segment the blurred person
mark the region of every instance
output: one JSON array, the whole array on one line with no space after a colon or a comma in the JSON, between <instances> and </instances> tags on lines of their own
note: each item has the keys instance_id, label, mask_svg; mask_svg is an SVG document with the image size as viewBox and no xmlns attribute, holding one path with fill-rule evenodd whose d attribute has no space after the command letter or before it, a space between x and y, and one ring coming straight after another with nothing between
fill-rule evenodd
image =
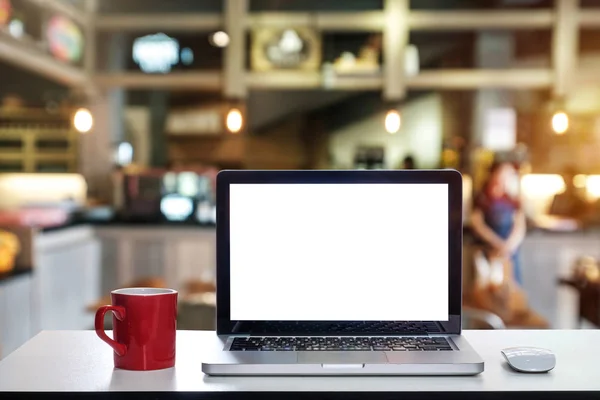
<instances>
[{"instance_id":1,"label":"blurred person","mask_svg":"<svg viewBox=\"0 0 600 400\"><path fill-rule=\"evenodd\" d=\"M495 162L490 169L488 177L474 202L471 220L472 227L482 248L483 253L487 259L507 259L512 263L512 277L518 285L522 285L522 276L519 255L519 250L526 233L526 222L525 215L518 197L518 183L519 175L513 164L506 162ZM495 272L502 274L499 269ZM503 280L499 276L497 280Z\"/></svg>"},{"instance_id":2,"label":"blurred person","mask_svg":"<svg viewBox=\"0 0 600 400\"><path fill-rule=\"evenodd\" d=\"M404 159L402 165L402 169L416 169L415 161L413 156L411 155L407 155Z\"/></svg>"}]
</instances>

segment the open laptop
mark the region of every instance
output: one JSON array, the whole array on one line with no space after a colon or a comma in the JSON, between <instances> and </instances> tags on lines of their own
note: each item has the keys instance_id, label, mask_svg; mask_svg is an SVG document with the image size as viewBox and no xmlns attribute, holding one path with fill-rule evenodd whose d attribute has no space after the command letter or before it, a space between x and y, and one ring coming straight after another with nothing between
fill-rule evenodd
<instances>
[{"instance_id":1,"label":"open laptop","mask_svg":"<svg viewBox=\"0 0 600 400\"><path fill-rule=\"evenodd\" d=\"M474 375L483 372L484 362L461 335L462 265L462 176L455 170L267 171L221 171L217 178L217 336L203 355L202 371L210 375Z\"/></svg>"}]
</instances>

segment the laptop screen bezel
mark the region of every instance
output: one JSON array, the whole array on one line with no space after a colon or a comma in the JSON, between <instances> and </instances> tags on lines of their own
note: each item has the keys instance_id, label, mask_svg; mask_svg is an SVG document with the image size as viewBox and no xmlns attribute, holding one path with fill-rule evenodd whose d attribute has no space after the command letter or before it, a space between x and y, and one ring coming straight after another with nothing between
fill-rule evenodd
<instances>
[{"instance_id":1,"label":"laptop screen bezel","mask_svg":"<svg viewBox=\"0 0 600 400\"><path fill-rule=\"evenodd\" d=\"M216 317L217 333L221 335L242 334L250 334L253 325L260 324L271 326L281 321L235 321L230 318L230 229L229 193L231 184L277 184L298 184L321 183L341 184L354 183L392 184L415 183L448 184L448 261L448 321L398 321L400 326L407 323L434 322L438 333L447 334L461 334L462 282L463 189L461 174L455 170L280 170L276 171L260 170L221 170L217 176L217 224L216 228L217 302ZM293 321L305 324L316 323L321 324L325 321ZM356 321L330 321L337 324L352 323ZM361 335L379 334L377 332L367 332L360 330ZM344 331L345 334L357 334L360 332ZM262 334L271 334L263 329Z\"/></svg>"}]
</instances>

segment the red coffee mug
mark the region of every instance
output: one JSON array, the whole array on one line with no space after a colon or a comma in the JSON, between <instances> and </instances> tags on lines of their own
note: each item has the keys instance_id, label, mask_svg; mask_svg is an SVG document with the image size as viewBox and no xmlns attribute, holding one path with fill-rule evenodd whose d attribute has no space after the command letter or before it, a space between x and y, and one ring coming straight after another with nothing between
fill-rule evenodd
<instances>
[{"instance_id":1,"label":"red coffee mug","mask_svg":"<svg viewBox=\"0 0 600 400\"><path fill-rule=\"evenodd\" d=\"M127 288L111 291L112 305L101 306L96 312L95 321L95 329L98 336L112 347L114 351L114 363L116 368L128 370L154 370L174 367L175 361L177 302L177 291L170 289L146 288ZM104 330L104 316L109 311L113 311L113 339L109 338Z\"/></svg>"}]
</instances>

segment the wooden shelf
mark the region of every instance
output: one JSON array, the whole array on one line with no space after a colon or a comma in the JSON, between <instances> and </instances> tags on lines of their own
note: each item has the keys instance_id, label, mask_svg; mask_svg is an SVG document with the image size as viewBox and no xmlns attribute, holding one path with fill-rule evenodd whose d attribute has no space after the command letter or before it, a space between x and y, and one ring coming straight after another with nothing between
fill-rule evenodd
<instances>
[{"instance_id":1,"label":"wooden shelf","mask_svg":"<svg viewBox=\"0 0 600 400\"><path fill-rule=\"evenodd\" d=\"M194 72L175 72L163 75L159 74L151 74L140 72L99 73L94 75L94 82L100 86L105 87L117 87L133 89L136 88L165 88L183 90L196 90L217 91L221 90L222 84L222 75L220 71L198 71Z\"/></svg>"},{"instance_id":2,"label":"wooden shelf","mask_svg":"<svg viewBox=\"0 0 600 400\"><path fill-rule=\"evenodd\" d=\"M14 108L0 107L0 119L20 119L25 118L29 120L39 120L48 121L63 120L70 121L72 111L68 110L59 110L55 112L49 112L42 108Z\"/></svg>"},{"instance_id":3,"label":"wooden shelf","mask_svg":"<svg viewBox=\"0 0 600 400\"><path fill-rule=\"evenodd\" d=\"M518 69L494 70L480 69L442 70L425 70L415 76L407 78L406 84L408 88L421 89L474 89L486 87L536 88L549 88L552 83L552 72L548 69ZM283 90L302 89L311 90L322 89L358 91L371 90L380 90L383 86L383 79L382 74L337 74L329 79L324 79L320 72L270 72L266 73L247 73L246 80L248 87L255 89L278 89Z\"/></svg>"},{"instance_id":4,"label":"wooden shelf","mask_svg":"<svg viewBox=\"0 0 600 400\"><path fill-rule=\"evenodd\" d=\"M274 71L272 72L251 72L246 74L246 83L249 88L258 89L304 89L308 90L315 89L352 90L362 91L363 90L376 90L381 89L383 80L381 74L336 74L326 80L320 72L311 72L313 71L301 72Z\"/></svg>"},{"instance_id":5,"label":"wooden shelf","mask_svg":"<svg viewBox=\"0 0 600 400\"><path fill-rule=\"evenodd\" d=\"M76 172L77 168L79 134L71 128L70 123L71 111L60 111L56 113L50 113L42 109L12 109L0 108L0 139L9 143L10 147L8 145L0 149L0 171L21 172L39 172L44 170L68 172ZM63 128L57 127L57 123L63 126Z\"/></svg>"}]
</instances>

